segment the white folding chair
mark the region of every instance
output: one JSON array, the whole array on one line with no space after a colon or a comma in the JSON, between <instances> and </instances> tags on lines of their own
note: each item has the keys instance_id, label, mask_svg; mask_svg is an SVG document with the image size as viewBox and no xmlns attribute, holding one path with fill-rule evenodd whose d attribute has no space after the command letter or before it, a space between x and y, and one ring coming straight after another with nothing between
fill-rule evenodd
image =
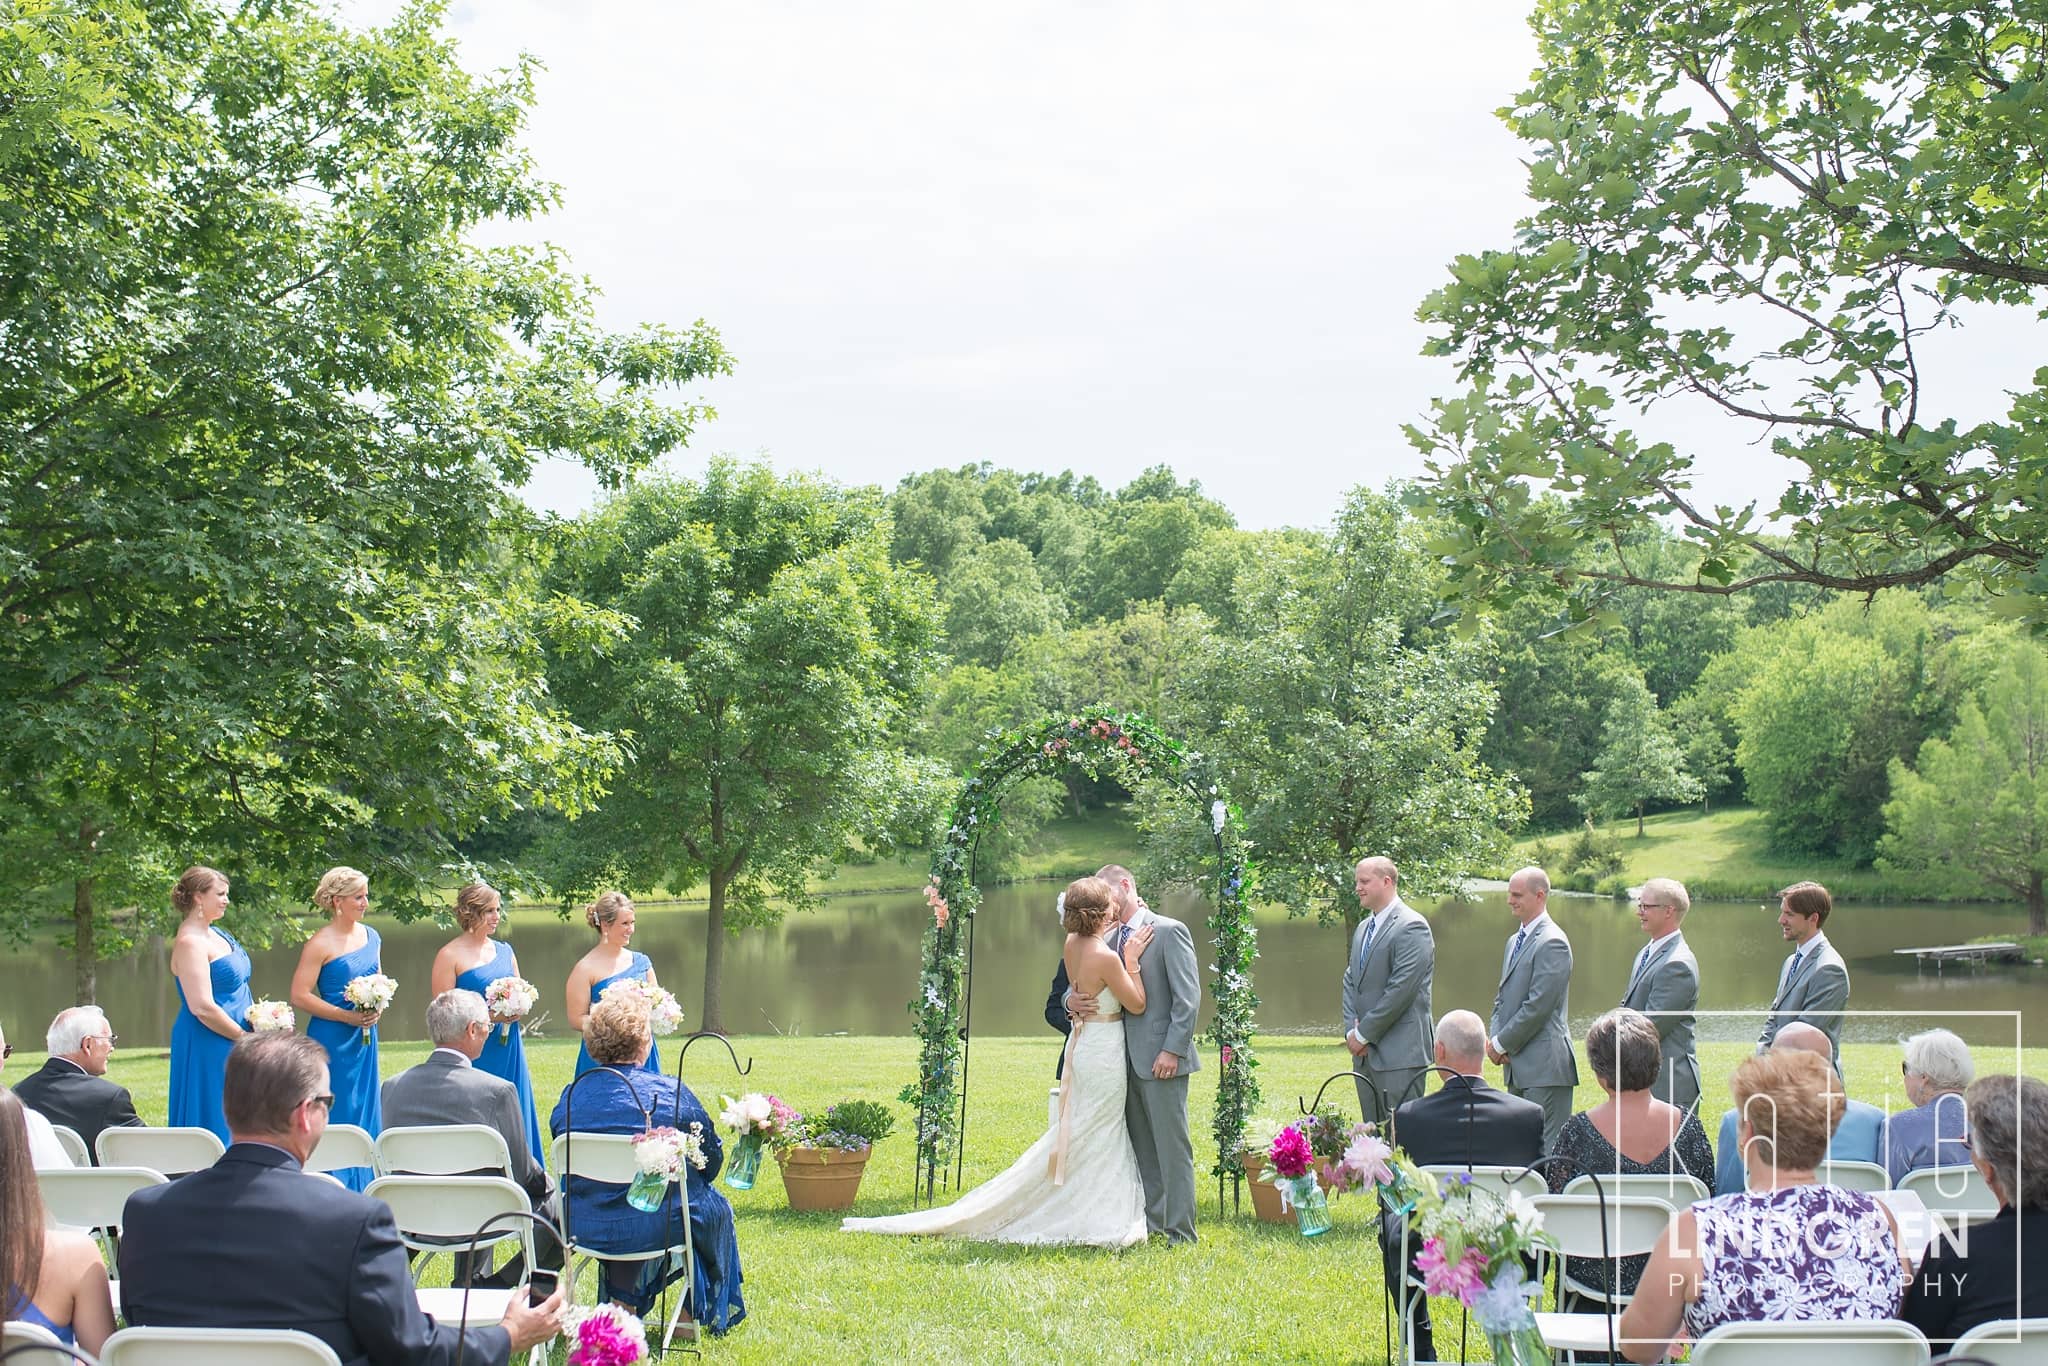
<instances>
[{"instance_id":1,"label":"white folding chair","mask_svg":"<svg viewBox=\"0 0 2048 1366\"><path fill-rule=\"evenodd\" d=\"M524 1216L531 1211L526 1193L508 1178L488 1176L398 1175L376 1178L364 1193L389 1205L402 1243L419 1257L413 1268L415 1282L436 1255L468 1250L471 1235L489 1220L507 1214L523 1216L503 1223L475 1240L478 1252L517 1239L530 1267L533 1263L532 1224Z\"/></svg>"},{"instance_id":2,"label":"white folding chair","mask_svg":"<svg viewBox=\"0 0 2048 1366\"><path fill-rule=\"evenodd\" d=\"M1951 1355L1980 1359L1995 1366L2043 1366L2048 1363L2048 1318L2001 1320L1983 1324L1967 1331L1956 1340Z\"/></svg>"},{"instance_id":3,"label":"white folding chair","mask_svg":"<svg viewBox=\"0 0 2048 1366\"><path fill-rule=\"evenodd\" d=\"M1543 1217L1543 1229L1558 1243L1556 1252L1543 1255L1573 1259L1616 1259L1650 1253L1661 1239L1674 1211L1664 1200L1643 1196L1614 1196L1603 1199L1590 1190L1582 1194L1542 1195L1532 1201ZM1609 1322L1632 1297L1632 1292L1611 1290L1571 1275L1568 1262L1560 1261L1560 1289L1603 1307L1597 1312L1538 1312L1538 1327L1553 1350L1606 1354L1609 1342Z\"/></svg>"},{"instance_id":4,"label":"white folding chair","mask_svg":"<svg viewBox=\"0 0 2048 1366\"><path fill-rule=\"evenodd\" d=\"M211 1130L195 1127L159 1128L159 1127L107 1127L98 1137L96 1147L100 1163L105 1166L145 1167L173 1177L211 1167L225 1151L225 1145Z\"/></svg>"},{"instance_id":5,"label":"white folding chair","mask_svg":"<svg viewBox=\"0 0 2048 1366\"><path fill-rule=\"evenodd\" d=\"M1815 1174L1820 1183L1868 1193L1882 1191L1890 1188L1889 1174L1883 1166L1875 1162L1852 1161L1825 1161Z\"/></svg>"},{"instance_id":6,"label":"white folding chair","mask_svg":"<svg viewBox=\"0 0 2048 1366\"><path fill-rule=\"evenodd\" d=\"M58 1224L91 1231L110 1254L106 1232L119 1230L128 1197L138 1190L165 1183L167 1178L160 1172L142 1167L94 1167L37 1169L37 1181L48 1216Z\"/></svg>"},{"instance_id":7,"label":"white folding chair","mask_svg":"<svg viewBox=\"0 0 2048 1366\"><path fill-rule=\"evenodd\" d=\"M349 1124L329 1124L303 1168L308 1172L327 1173L354 1168L368 1168L379 1171L377 1140L363 1128Z\"/></svg>"},{"instance_id":8,"label":"white folding chair","mask_svg":"<svg viewBox=\"0 0 2048 1366\"><path fill-rule=\"evenodd\" d=\"M1702 1336L1693 1347L1691 1366L1783 1366L1793 1348L1800 1366L1923 1366L1930 1361L1930 1346L1917 1328L1895 1319L1868 1321L1750 1322L1722 1324Z\"/></svg>"},{"instance_id":9,"label":"white folding chair","mask_svg":"<svg viewBox=\"0 0 2048 1366\"><path fill-rule=\"evenodd\" d=\"M1973 1164L1960 1164L1918 1169L1909 1172L1896 1183L1896 1189L1915 1193L1929 1211L1944 1217L1965 1220L1980 1219L1995 1215L2000 1207L1997 1198Z\"/></svg>"},{"instance_id":10,"label":"white folding chair","mask_svg":"<svg viewBox=\"0 0 2048 1366\"><path fill-rule=\"evenodd\" d=\"M1481 1165L1468 1167L1461 1165L1439 1164L1425 1166L1420 1169L1437 1178L1470 1176L1473 1185L1503 1196L1514 1190L1532 1198L1548 1192L1547 1182L1540 1170L1532 1171L1520 1166Z\"/></svg>"},{"instance_id":11,"label":"white folding chair","mask_svg":"<svg viewBox=\"0 0 2048 1366\"><path fill-rule=\"evenodd\" d=\"M0 1328L0 1354L25 1366L58 1366L62 1363L83 1361L90 1363L93 1359L79 1349L65 1345L53 1334L39 1325L19 1320L7 1320Z\"/></svg>"},{"instance_id":12,"label":"white folding chair","mask_svg":"<svg viewBox=\"0 0 2048 1366\"><path fill-rule=\"evenodd\" d=\"M51 1128L60 1145L75 1166L88 1166L93 1165L90 1151L82 1136L74 1129L68 1126L52 1124Z\"/></svg>"},{"instance_id":13,"label":"white folding chair","mask_svg":"<svg viewBox=\"0 0 2048 1366\"><path fill-rule=\"evenodd\" d=\"M330 1172L308 1170L301 1173L305 1176L346 1190L346 1184Z\"/></svg>"},{"instance_id":14,"label":"white folding chair","mask_svg":"<svg viewBox=\"0 0 2048 1366\"><path fill-rule=\"evenodd\" d=\"M270 1329L213 1329L154 1327L122 1328L107 1339L100 1353L101 1366L341 1366L340 1359L331 1347L312 1335L292 1330Z\"/></svg>"},{"instance_id":15,"label":"white folding chair","mask_svg":"<svg viewBox=\"0 0 2048 1366\"><path fill-rule=\"evenodd\" d=\"M1625 1195L1654 1198L1662 1201L1676 1211L1711 1197L1712 1192L1705 1183L1684 1172L1627 1173L1599 1172L1576 1175L1566 1185L1564 1194L1593 1194L1596 1185L1610 1197Z\"/></svg>"},{"instance_id":16,"label":"white folding chair","mask_svg":"<svg viewBox=\"0 0 2048 1366\"><path fill-rule=\"evenodd\" d=\"M510 1155L504 1136L494 1127L478 1124L399 1126L385 1129L377 1141L377 1157L382 1171L391 1174L456 1175L493 1171L510 1178Z\"/></svg>"},{"instance_id":17,"label":"white folding chair","mask_svg":"<svg viewBox=\"0 0 2048 1366\"><path fill-rule=\"evenodd\" d=\"M618 1262L664 1261L674 1252L684 1253L684 1272L676 1284L676 1303L663 1332L662 1351L666 1354L683 1311L692 1298L695 1264L693 1236L687 1208L686 1187L678 1243L624 1252L585 1249L576 1243L568 1193L569 1177L616 1185L629 1185L638 1171L629 1136L571 1131L554 1138L549 1163L559 1178L554 1214L563 1238L565 1260L572 1286L585 1267L595 1260Z\"/></svg>"}]
</instances>

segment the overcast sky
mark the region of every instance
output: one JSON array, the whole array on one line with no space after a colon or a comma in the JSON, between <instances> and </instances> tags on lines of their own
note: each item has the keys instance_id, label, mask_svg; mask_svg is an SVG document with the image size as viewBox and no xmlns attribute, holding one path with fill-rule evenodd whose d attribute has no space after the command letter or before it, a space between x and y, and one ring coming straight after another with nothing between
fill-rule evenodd
<instances>
[{"instance_id":1,"label":"overcast sky","mask_svg":"<svg viewBox=\"0 0 2048 1366\"><path fill-rule=\"evenodd\" d=\"M686 471L719 452L891 487L908 472L983 460L1027 470L1075 469L1115 486L1156 462L1199 481L1248 527L1327 524L1344 490L1421 471L1399 427L1455 386L1449 363L1423 359L1414 309L1457 252L1505 246L1523 206L1521 149L1494 117L1535 61L1521 3L1247 5L1193 0L1140 4L702 3L698 0L479 0L452 6L448 25L471 69L499 68L524 50L544 62L527 143L566 206L521 234L557 242L603 290L607 325L707 320L721 331L738 371L699 393L719 414L671 464ZM573 513L594 495L579 468L547 466L527 492L536 505ZM1738 448L1708 494L1752 493L1774 461ZM343 11L364 22L389 16L395 0L348 0Z\"/></svg>"}]
</instances>

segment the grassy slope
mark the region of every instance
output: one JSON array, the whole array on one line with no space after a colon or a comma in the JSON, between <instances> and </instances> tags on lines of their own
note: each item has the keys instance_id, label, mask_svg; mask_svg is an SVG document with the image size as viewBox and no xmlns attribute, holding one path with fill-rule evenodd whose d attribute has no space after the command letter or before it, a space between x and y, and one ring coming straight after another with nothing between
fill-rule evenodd
<instances>
[{"instance_id":1,"label":"grassy slope","mask_svg":"<svg viewBox=\"0 0 2048 1366\"><path fill-rule=\"evenodd\" d=\"M1370 1200L1353 1196L1337 1203L1333 1231L1315 1241L1250 1218L1219 1216L1214 1178L1198 1180L1200 1244L1191 1250L1152 1245L1115 1253L841 1235L834 1216L791 1214L778 1177L764 1167L763 1181L750 1192L728 1192L736 1208L750 1318L726 1338L705 1344L708 1360L736 1362L1146 1360L1380 1361L1381 1282ZM878 1146L856 1213L887 1214L908 1208L912 1141L895 1093L915 1072L910 1038L749 1038L735 1041L756 1066L744 1084L781 1094L803 1109L845 1097L888 1101L898 1113L898 1132ZM965 1179L971 1186L1001 1170L1041 1132L1055 1049L1050 1034L1043 1038L976 1040L970 1064L972 1112ZM1330 1040L1272 1036L1259 1039L1267 1113L1288 1114L1346 1059ZM167 1102L167 1053L140 1050L117 1058L113 1076L132 1090L145 1120L161 1123ZM1853 1094L1878 1104L1896 1072L1895 1047L1850 1044L1844 1051ZM530 1058L544 1111L568 1079L575 1051L567 1039L532 1042ZM688 1079L707 1104L741 1084L714 1046L693 1050ZM1195 1076L1190 1107L1198 1164L1206 1166L1215 1072ZM1701 1063L1716 1088L1749 1048L1734 1043L1704 1045ZM426 1044L386 1047L386 1076L422 1059ZM2048 1050L2028 1050L2023 1065L2033 1075L2048 1076ZM1456 1345L1456 1319L1439 1311L1440 1342ZM25 1056L6 1069L16 1079L41 1065L41 1057ZM1600 1099L1584 1066L1579 1109ZM1349 1107L1354 1091L1341 1078L1328 1094ZM1985 1057L1986 1072L2011 1065Z\"/></svg>"}]
</instances>

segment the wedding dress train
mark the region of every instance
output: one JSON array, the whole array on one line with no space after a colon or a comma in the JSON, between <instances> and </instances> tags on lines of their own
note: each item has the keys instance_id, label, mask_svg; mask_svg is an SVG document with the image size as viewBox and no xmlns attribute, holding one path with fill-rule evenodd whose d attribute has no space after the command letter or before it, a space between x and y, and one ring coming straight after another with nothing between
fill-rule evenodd
<instances>
[{"instance_id":1,"label":"wedding dress train","mask_svg":"<svg viewBox=\"0 0 2048 1366\"><path fill-rule=\"evenodd\" d=\"M1070 1039L1063 1074L1062 1118L1006 1170L947 1206L888 1217L844 1219L842 1231L958 1237L972 1240L1040 1245L1083 1244L1118 1248L1146 1241L1144 1192L1124 1118L1128 1080L1123 1021L1120 1013L1078 1023ZM1103 1003L1115 1005L1105 992Z\"/></svg>"}]
</instances>

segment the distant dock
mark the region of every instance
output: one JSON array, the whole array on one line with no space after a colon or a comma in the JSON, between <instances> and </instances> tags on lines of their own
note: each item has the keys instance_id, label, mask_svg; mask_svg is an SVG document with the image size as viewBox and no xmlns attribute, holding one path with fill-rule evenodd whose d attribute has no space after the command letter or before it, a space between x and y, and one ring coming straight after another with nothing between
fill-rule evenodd
<instances>
[{"instance_id":1,"label":"distant dock","mask_svg":"<svg viewBox=\"0 0 2048 1366\"><path fill-rule=\"evenodd\" d=\"M1895 955L1911 955L1915 960L1916 970L1923 971L1930 961L1940 976L1949 962L1965 962L1980 969L1985 963L2023 962L2021 946L2014 942L1998 942L1894 949Z\"/></svg>"}]
</instances>

